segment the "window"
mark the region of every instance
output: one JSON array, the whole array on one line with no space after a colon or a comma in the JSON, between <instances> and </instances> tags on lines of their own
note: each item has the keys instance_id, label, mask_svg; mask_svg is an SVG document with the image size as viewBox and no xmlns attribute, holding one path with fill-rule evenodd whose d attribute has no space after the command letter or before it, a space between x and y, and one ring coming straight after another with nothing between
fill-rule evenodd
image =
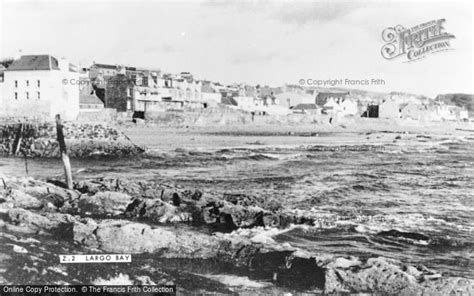
<instances>
[{"instance_id":1,"label":"window","mask_svg":"<svg viewBox=\"0 0 474 296\"><path fill-rule=\"evenodd\" d=\"M37 94L37 98L39 101L40 97L40 92L38 90Z\"/></svg>"},{"instance_id":2,"label":"window","mask_svg":"<svg viewBox=\"0 0 474 296\"><path fill-rule=\"evenodd\" d=\"M39 89L40 85L40 80L37 80L37 86Z\"/></svg>"},{"instance_id":3,"label":"window","mask_svg":"<svg viewBox=\"0 0 474 296\"><path fill-rule=\"evenodd\" d=\"M26 86L29 87L29 80L26 80Z\"/></svg>"},{"instance_id":4,"label":"window","mask_svg":"<svg viewBox=\"0 0 474 296\"><path fill-rule=\"evenodd\" d=\"M15 88L19 87L18 86L18 81L16 79L14 83L15 84Z\"/></svg>"},{"instance_id":5,"label":"window","mask_svg":"<svg viewBox=\"0 0 474 296\"><path fill-rule=\"evenodd\" d=\"M29 99L29 92L26 92L26 99Z\"/></svg>"},{"instance_id":6,"label":"window","mask_svg":"<svg viewBox=\"0 0 474 296\"><path fill-rule=\"evenodd\" d=\"M15 100L18 100L18 94L16 91L14 94Z\"/></svg>"}]
</instances>

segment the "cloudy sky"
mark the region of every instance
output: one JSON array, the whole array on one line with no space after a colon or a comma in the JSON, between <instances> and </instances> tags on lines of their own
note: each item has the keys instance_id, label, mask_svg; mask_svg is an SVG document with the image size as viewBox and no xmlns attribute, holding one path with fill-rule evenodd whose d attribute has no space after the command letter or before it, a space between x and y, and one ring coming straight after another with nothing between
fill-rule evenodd
<instances>
[{"instance_id":1,"label":"cloudy sky","mask_svg":"<svg viewBox=\"0 0 474 296\"><path fill-rule=\"evenodd\" d=\"M384 79L386 84L382 86L358 87L372 90L413 92L433 96L439 93L461 92L473 93L473 1L420 2L380 1L376 2L306 1L250 1L246 2L194 1L173 2L153 1L16 1L1 0L0 40L2 57L15 56L20 49L23 54L51 53L57 56L65 56L73 62L88 66L92 62L161 68L165 72L191 71L196 77L225 83L240 82L275 86L285 83L298 84L299 79ZM450 42L454 50L433 54L417 62L406 63L401 60L384 60L380 53L383 43L381 36L383 29L400 24L408 28L440 17L446 19L445 30L457 37Z\"/></svg>"}]
</instances>

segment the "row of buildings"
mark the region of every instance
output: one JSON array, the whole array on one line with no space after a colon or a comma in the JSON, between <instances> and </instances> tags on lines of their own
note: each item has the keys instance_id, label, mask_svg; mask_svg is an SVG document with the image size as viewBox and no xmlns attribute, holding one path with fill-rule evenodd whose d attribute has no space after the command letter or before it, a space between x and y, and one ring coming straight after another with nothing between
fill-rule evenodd
<instances>
[{"instance_id":1,"label":"row of buildings","mask_svg":"<svg viewBox=\"0 0 474 296\"><path fill-rule=\"evenodd\" d=\"M374 117L388 119L405 119L430 121L455 120L469 120L469 114L467 109L452 105L448 105L441 102L429 100L423 101L412 96L406 97L397 95L393 95L383 101L379 104L369 104L362 115L364 117Z\"/></svg>"},{"instance_id":2,"label":"row of buildings","mask_svg":"<svg viewBox=\"0 0 474 296\"><path fill-rule=\"evenodd\" d=\"M434 102L424 103L412 97L402 97L395 95L380 100L362 100L345 91L333 91L309 89L296 85L287 85L276 87L242 84L223 85L217 82L196 79L190 72L182 72L178 74L163 73L160 69L144 68L96 63L87 68L80 68L70 63L64 58L57 58L51 55L24 55L0 62L0 116L52 117L56 114L60 114L67 119L74 120L78 115L110 109L127 114L174 111L188 109L192 110L225 105L229 108L241 109L253 114L287 115L293 113L326 114L332 117L355 116L389 118L395 119L402 118L437 120L466 119L468 115L465 109Z\"/></svg>"}]
</instances>

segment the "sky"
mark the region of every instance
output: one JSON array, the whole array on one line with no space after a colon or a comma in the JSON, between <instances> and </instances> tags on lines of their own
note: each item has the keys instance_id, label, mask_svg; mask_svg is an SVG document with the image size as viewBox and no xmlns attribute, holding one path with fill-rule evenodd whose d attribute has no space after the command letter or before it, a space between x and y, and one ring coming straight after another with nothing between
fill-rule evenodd
<instances>
[{"instance_id":1,"label":"sky","mask_svg":"<svg viewBox=\"0 0 474 296\"><path fill-rule=\"evenodd\" d=\"M397 91L415 93L433 97L441 93L474 93L473 76L473 1L446 1L442 2L424 1L354 1L350 2L336 1L180 1L171 2L144 0L126 1L22 1L0 0L0 57L13 57L21 54L50 54L68 59L74 63L89 67L92 62L155 68L171 73L186 71L193 73L195 77L229 84L233 82L277 86L285 83L298 84L301 79L308 80L346 79L355 80L384 79L385 85L358 86L354 88L378 91ZM456 37L450 41L452 50L431 54L420 60L408 63L401 59L387 60L381 56L382 32L385 28L400 25L409 28L432 20L446 18L444 29Z\"/></svg>"}]
</instances>

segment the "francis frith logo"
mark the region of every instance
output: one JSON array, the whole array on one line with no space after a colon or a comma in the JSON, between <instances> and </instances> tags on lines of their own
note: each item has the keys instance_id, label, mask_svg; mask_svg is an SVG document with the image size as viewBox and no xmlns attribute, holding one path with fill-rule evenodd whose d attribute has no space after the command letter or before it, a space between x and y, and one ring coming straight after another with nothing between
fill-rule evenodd
<instances>
[{"instance_id":1,"label":"francis frith logo","mask_svg":"<svg viewBox=\"0 0 474 296\"><path fill-rule=\"evenodd\" d=\"M451 49L450 39L455 38L454 35L446 32L444 27L445 19L436 19L407 29L400 25L386 28L382 33L382 40L387 43L382 47L381 52L382 56L386 59L389 60L397 58L403 59L408 62L424 58L429 54L437 52Z\"/></svg>"}]
</instances>

